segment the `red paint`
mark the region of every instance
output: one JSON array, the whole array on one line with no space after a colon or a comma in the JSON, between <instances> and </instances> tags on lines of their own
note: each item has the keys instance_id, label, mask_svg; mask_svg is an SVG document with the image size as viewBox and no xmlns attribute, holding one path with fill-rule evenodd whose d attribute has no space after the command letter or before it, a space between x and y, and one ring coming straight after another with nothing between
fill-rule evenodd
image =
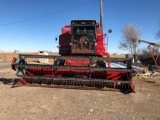
<instances>
[{"instance_id":1,"label":"red paint","mask_svg":"<svg viewBox=\"0 0 160 120\"><path fill-rule=\"evenodd\" d=\"M15 69L15 68L14 64L17 59L14 57L13 58L11 63L11 67L14 71Z\"/></svg>"},{"instance_id":2,"label":"red paint","mask_svg":"<svg viewBox=\"0 0 160 120\"><path fill-rule=\"evenodd\" d=\"M60 76L73 77L77 75L83 75L89 77L89 74L91 74L91 78L96 78L115 80L123 80L125 81L128 80L132 79L128 77L130 76L127 72L123 71L97 71L86 69L88 70L77 69L61 68L56 68L55 70L51 68L37 68L34 67L30 68L26 71L26 74L31 76L35 75L50 76Z\"/></svg>"},{"instance_id":3,"label":"red paint","mask_svg":"<svg viewBox=\"0 0 160 120\"><path fill-rule=\"evenodd\" d=\"M89 62L90 64L89 60L85 60L71 59L65 59L65 65L74 66L89 66Z\"/></svg>"}]
</instances>

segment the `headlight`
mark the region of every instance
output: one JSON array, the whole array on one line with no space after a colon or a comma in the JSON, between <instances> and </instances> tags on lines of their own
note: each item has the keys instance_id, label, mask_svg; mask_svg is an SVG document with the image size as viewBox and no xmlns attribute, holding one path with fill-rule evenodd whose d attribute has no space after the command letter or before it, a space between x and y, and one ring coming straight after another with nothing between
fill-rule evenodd
<instances>
[{"instance_id":1,"label":"headlight","mask_svg":"<svg viewBox=\"0 0 160 120\"><path fill-rule=\"evenodd\" d=\"M59 48L62 46L60 45L58 46L56 47Z\"/></svg>"}]
</instances>

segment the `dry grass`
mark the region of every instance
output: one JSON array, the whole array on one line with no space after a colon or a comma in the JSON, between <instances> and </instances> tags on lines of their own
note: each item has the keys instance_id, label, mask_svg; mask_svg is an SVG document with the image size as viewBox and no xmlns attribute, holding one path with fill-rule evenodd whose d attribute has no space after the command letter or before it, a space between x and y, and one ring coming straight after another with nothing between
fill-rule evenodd
<instances>
[{"instance_id":1,"label":"dry grass","mask_svg":"<svg viewBox=\"0 0 160 120\"><path fill-rule=\"evenodd\" d=\"M5 61L9 62L12 61L13 56L14 57L18 57L18 54L16 53L10 53L2 52L4 53L0 53L0 61Z\"/></svg>"},{"instance_id":2,"label":"dry grass","mask_svg":"<svg viewBox=\"0 0 160 120\"><path fill-rule=\"evenodd\" d=\"M19 54L19 53L10 53L4 52L0 52L0 62L11 62L13 58L13 57L17 58ZM21 54L27 54L38 55L38 52L28 52L24 53L20 53ZM38 61L38 59L34 58L30 58L26 61L34 62L32 61ZM49 53L49 55L59 55L56 53Z\"/></svg>"},{"instance_id":3,"label":"dry grass","mask_svg":"<svg viewBox=\"0 0 160 120\"><path fill-rule=\"evenodd\" d=\"M115 55L111 54L110 57L115 58L125 58L125 55L117 55L119 54Z\"/></svg>"},{"instance_id":4,"label":"dry grass","mask_svg":"<svg viewBox=\"0 0 160 120\"><path fill-rule=\"evenodd\" d=\"M159 86L160 86L160 76L152 76L148 78L149 80Z\"/></svg>"},{"instance_id":5,"label":"dry grass","mask_svg":"<svg viewBox=\"0 0 160 120\"><path fill-rule=\"evenodd\" d=\"M11 62L14 56L15 57L17 58L19 53L12 53L4 52L0 52L0 61L7 62ZM109 55L113 58L125 58L125 55L111 55L113 54ZM27 52L29 53L22 53L25 54L33 54L37 55L39 53L37 52L29 52L31 53ZM49 55L60 55L57 53L49 53ZM27 61L36 61L39 59L30 59Z\"/></svg>"}]
</instances>

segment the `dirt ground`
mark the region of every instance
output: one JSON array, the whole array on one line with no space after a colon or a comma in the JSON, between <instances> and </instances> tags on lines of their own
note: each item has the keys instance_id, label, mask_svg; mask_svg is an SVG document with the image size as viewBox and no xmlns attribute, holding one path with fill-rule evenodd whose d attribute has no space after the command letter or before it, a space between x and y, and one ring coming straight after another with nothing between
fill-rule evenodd
<instances>
[{"instance_id":1,"label":"dirt ground","mask_svg":"<svg viewBox=\"0 0 160 120\"><path fill-rule=\"evenodd\" d=\"M160 87L152 80L156 78L151 77L147 79L137 79L137 77L132 78L136 81L136 93L124 94L120 92L110 91L85 90L66 89L54 88L29 87L24 87L26 86L21 87L11 88L12 84L4 84L2 79L0 83L0 120L160 120ZM0 62L0 78L12 79L16 77L15 72L10 69L10 62Z\"/></svg>"}]
</instances>

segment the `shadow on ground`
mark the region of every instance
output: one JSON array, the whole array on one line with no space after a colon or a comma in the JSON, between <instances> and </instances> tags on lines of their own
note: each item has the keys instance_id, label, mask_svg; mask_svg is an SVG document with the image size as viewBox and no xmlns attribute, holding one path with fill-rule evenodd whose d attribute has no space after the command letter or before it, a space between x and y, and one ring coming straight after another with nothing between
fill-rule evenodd
<instances>
[{"instance_id":1,"label":"shadow on ground","mask_svg":"<svg viewBox=\"0 0 160 120\"><path fill-rule=\"evenodd\" d=\"M14 82L15 78L7 78L9 79L4 78L0 78L0 82L4 83L2 84L7 84L12 85Z\"/></svg>"}]
</instances>

